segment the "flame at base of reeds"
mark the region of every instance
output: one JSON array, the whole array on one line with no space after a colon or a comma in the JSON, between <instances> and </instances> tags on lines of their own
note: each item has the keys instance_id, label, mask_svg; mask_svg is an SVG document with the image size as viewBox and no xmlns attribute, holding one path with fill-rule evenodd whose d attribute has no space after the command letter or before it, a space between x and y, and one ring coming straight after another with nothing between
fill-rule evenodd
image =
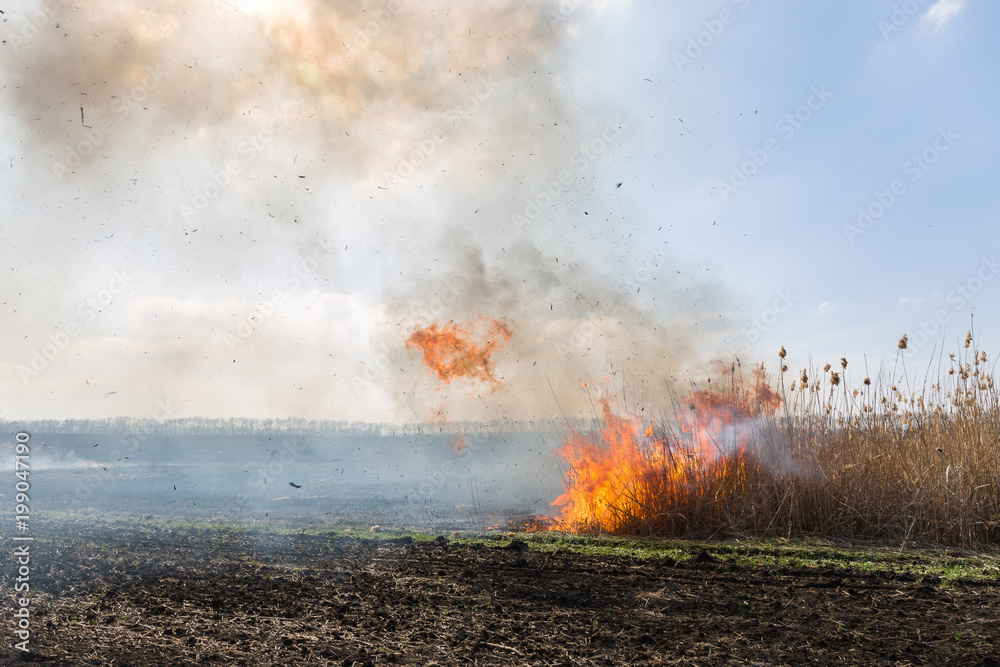
<instances>
[{"instance_id":1,"label":"flame at base of reeds","mask_svg":"<svg viewBox=\"0 0 1000 667\"><path fill-rule=\"evenodd\" d=\"M604 427L595 433L572 432L558 452L569 464L566 490L553 504L562 507L557 529L619 533L685 533L710 522L703 512L719 505L716 501L728 486L731 493L743 492L747 476L755 474L762 454L755 433L762 419L769 418L782 402L766 383L761 370L750 385L731 383L724 393L702 391L691 394L677 407L671 423L647 423L638 417L618 415L607 397L599 401Z\"/></svg>"},{"instance_id":2,"label":"flame at base of reeds","mask_svg":"<svg viewBox=\"0 0 1000 667\"><path fill-rule=\"evenodd\" d=\"M721 390L697 392L677 403L670 418L652 422L616 412L609 400L601 400L602 427L586 433L571 431L558 453L568 462L565 491L553 504L561 509L552 529L620 534L794 536L821 535L839 538L927 542L968 547L1000 544L1000 400L985 353L971 346L971 334L962 353L950 357L952 365L937 382L911 387L901 353L894 367L850 390L846 359L837 371L806 369L787 387L783 353L775 390L766 381L761 367L747 384L732 376Z\"/></svg>"}]
</instances>

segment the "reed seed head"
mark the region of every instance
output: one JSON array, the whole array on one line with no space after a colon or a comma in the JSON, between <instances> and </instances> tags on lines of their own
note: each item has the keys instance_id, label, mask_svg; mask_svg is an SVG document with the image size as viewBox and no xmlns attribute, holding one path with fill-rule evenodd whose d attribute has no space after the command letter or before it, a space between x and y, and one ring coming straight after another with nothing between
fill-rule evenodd
<instances>
[{"instance_id":1,"label":"reed seed head","mask_svg":"<svg viewBox=\"0 0 1000 667\"><path fill-rule=\"evenodd\" d=\"M908 343L908 335L904 333L898 343L898 348L902 350L907 349Z\"/></svg>"}]
</instances>

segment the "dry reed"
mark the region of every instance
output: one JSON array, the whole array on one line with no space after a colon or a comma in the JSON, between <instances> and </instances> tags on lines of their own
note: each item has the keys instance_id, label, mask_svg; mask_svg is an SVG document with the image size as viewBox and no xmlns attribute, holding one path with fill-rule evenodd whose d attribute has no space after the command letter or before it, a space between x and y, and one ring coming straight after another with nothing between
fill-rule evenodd
<instances>
[{"instance_id":1,"label":"dry reed","mask_svg":"<svg viewBox=\"0 0 1000 667\"><path fill-rule=\"evenodd\" d=\"M851 389L847 359L840 359L840 371L806 369L786 388L785 349L781 349L776 387L762 387L763 365L746 382L735 367L725 383L714 382L710 401L698 407L677 400L672 416L649 426L606 411L603 435L589 434L589 447L618 449L620 471L608 477L599 493L580 485L595 462L585 456L570 459L569 487L561 527L580 531L625 534L700 535L717 533L766 537L822 536L903 542L920 541L973 548L1000 544L1000 399L986 353L977 349L970 332L958 353L939 359L937 378L913 382L904 363L907 336L902 336L895 364ZM721 427L691 428L692 420L714 419L712 411L735 405Z\"/></svg>"}]
</instances>

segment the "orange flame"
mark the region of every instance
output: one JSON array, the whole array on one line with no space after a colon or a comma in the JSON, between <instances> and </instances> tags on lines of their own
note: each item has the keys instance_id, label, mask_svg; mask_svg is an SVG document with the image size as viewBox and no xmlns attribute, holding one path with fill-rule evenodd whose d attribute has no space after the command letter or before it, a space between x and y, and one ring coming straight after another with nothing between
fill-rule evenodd
<instances>
[{"instance_id":1,"label":"orange flame","mask_svg":"<svg viewBox=\"0 0 1000 667\"><path fill-rule=\"evenodd\" d=\"M460 433L457 437L449 438L448 443L451 450L457 454L462 454L467 446L466 436ZM443 410L439 409L431 415L427 422L441 430L449 423L447 418Z\"/></svg>"},{"instance_id":2,"label":"orange flame","mask_svg":"<svg viewBox=\"0 0 1000 667\"><path fill-rule=\"evenodd\" d=\"M739 454L745 451L752 440L753 434L747 432L747 428L758 418L775 410L781 405L781 397L764 382L762 375L758 377L756 384L748 391L741 390L722 393L703 391L693 392L685 402L687 412L678 415L678 424L680 431L688 436L696 444L699 455L708 463L721 456Z\"/></svg>"},{"instance_id":3,"label":"orange flame","mask_svg":"<svg viewBox=\"0 0 1000 667\"><path fill-rule=\"evenodd\" d=\"M696 484L712 476L720 476L743 464L747 451L753 445L755 420L776 410L782 400L763 380L760 372L755 387L718 393L699 391L691 394L676 415L676 427L672 433L663 425L655 427L636 416L622 416L612 408L607 397L600 400L604 427L599 433L589 434L572 431L557 452L569 463L565 490L552 504L561 508L553 528L559 530L588 530L602 532L619 532L622 528L657 524L664 507L683 507Z\"/></svg>"},{"instance_id":4,"label":"orange flame","mask_svg":"<svg viewBox=\"0 0 1000 667\"><path fill-rule=\"evenodd\" d=\"M493 352L511 339L512 333L505 320L480 318L478 330L485 328L485 342L477 343L472 340L472 325L461 325L452 322L446 325L431 324L414 332L405 343L408 348L421 350L425 363L436 376L446 384L457 378L476 379L490 384L493 391L502 385L494 374Z\"/></svg>"},{"instance_id":5,"label":"orange flame","mask_svg":"<svg viewBox=\"0 0 1000 667\"><path fill-rule=\"evenodd\" d=\"M569 464L566 489L552 504L562 508L556 528L571 530L580 527L604 527L612 524L611 509L627 502L629 493L634 482L655 473L653 463L645 454L647 443L639 436L641 422L634 418L623 418L615 413L605 397L600 400L605 426L597 440L577 431L571 432L558 452Z\"/></svg>"}]
</instances>

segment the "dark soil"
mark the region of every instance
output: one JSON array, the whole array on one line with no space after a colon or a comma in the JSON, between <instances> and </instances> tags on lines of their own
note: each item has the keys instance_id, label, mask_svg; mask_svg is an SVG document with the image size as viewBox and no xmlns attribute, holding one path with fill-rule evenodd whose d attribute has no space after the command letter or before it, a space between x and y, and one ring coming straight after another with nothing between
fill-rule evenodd
<instances>
[{"instance_id":1,"label":"dark soil","mask_svg":"<svg viewBox=\"0 0 1000 667\"><path fill-rule=\"evenodd\" d=\"M0 651L2 665L24 660L61 665L177 665L200 664L277 665L514 665L917 664L1000 665L1000 592L995 582L933 582L908 576L830 568L744 568L709 553L683 562L539 551L525 541L500 536L469 546L443 536L433 541L296 534L250 534L240 531L124 527L111 530L76 527L37 538L33 545L31 653L15 651L9 638ZM14 590L9 568L4 569L3 590Z\"/></svg>"}]
</instances>

